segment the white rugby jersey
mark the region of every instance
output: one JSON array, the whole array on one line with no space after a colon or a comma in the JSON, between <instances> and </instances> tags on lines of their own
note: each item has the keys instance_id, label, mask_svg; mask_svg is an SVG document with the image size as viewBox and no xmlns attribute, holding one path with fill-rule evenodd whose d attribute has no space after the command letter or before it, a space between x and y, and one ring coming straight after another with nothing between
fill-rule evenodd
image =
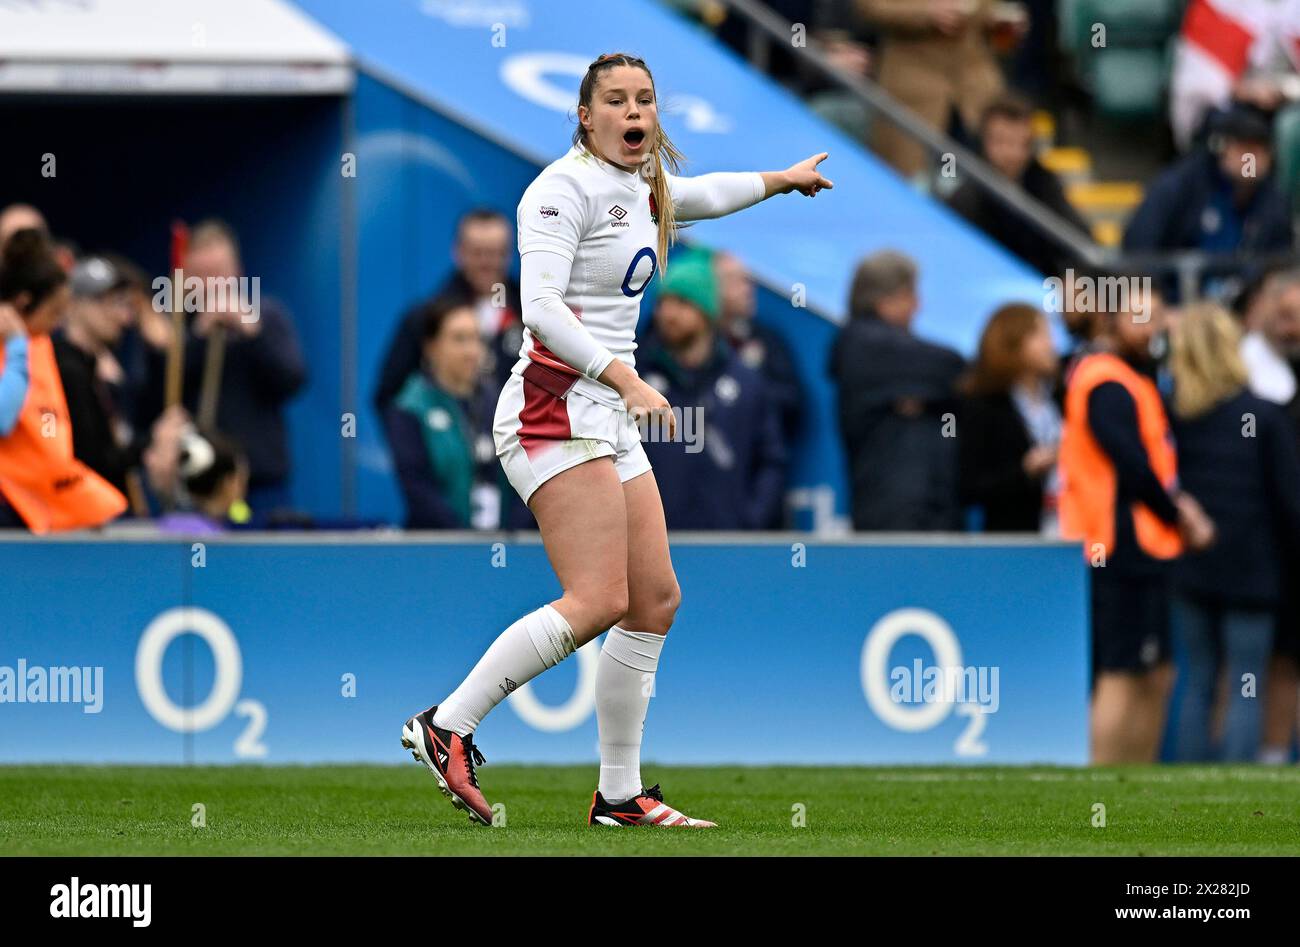
<instances>
[{"instance_id":1,"label":"white rugby jersey","mask_svg":"<svg viewBox=\"0 0 1300 947\"><path fill-rule=\"evenodd\" d=\"M595 380L613 356L634 367L635 334L643 291L657 270L658 217L648 182L642 176L604 162L579 145L543 170L525 191L517 210L518 249L522 259L521 287L526 328L515 373L521 373L531 359L577 379L574 388L592 399L615 406L621 403L616 392ZM763 200L765 187L759 172L709 174L690 178L668 176L679 222L721 216ZM537 268L525 256L535 250L557 255L570 262L566 284L559 285L565 274L554 258L539 256L547 264ZM540 305L548 289L562 294L563 307ZM556 353L567 353L574 365Z\"/></svg>"}]
</instances>

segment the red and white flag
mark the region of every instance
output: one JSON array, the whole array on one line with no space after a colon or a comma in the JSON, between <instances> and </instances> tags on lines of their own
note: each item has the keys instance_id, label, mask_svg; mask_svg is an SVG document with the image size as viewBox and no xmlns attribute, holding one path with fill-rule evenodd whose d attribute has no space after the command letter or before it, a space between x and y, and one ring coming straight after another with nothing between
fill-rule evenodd
<instances>
[{"instance_id":1,"label":"red and white flag","mask_svg":"<svg viewBox=\"0 0 1300 947\"><path fill-rule=\"evenodd\" d=\"M1187 148L1207 111L1227 105L1236 82L1252 68L1263 68L1275 53L1284 22L1291 21L1293 37L1300 37L1300 0L1191 0L1186 12L1176 50L1171 86L1170 119L1179 148ZM1288 53L1300 58L1300 47L1290 41Z\"/></svg>"}]
</instances>

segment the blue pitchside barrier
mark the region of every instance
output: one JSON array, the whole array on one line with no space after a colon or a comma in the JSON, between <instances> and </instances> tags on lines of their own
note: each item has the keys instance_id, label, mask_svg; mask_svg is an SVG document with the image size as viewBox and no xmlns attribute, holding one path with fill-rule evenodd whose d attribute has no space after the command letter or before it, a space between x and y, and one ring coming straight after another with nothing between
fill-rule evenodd
<instances>
[{"instance_id":1,"label":"blue pitchside barrier","mask_svg":"<svg viewBox=\"0 0 1300 947\"><path fill-rule=\"evenodd\" d=\"M449 692L500 630L559 591L537 542L308 536L300 540L249 535L194 544L183 540L0 540L0 762L402 762L401 721ZM665 648L647 723L645 759L673 763L1084 763L1087 750L1086 573L1076 548L1050 543L799 543L788 537L675 537L673 554L685 601ZM509 697L482 725L477 738L492 762L595 761L594 678L597 642Z\"/></svg>"}]
</instances>

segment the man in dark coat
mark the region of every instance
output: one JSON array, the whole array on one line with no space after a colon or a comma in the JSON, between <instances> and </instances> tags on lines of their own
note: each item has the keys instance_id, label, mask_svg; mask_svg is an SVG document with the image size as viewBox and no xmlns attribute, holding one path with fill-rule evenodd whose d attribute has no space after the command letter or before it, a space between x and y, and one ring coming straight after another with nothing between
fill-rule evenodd
<instances>
[{"instance_id":1,"label":"man in dark coat","mask_svg":"<svg viewBox=\"0 0 1300 947\"><path fill-rule=\"evenodd\" d=\"M780 415L782 429L787 449L793 444L799 433L805 397L794 359L789 347L777 331L755 320L756 302L753 280L737 257L725 252L718 252L713 255L714 272L718 282L719 317L718 328L745 365L759 372L765 378L768 392Z\"/></svg>"},{"instance_id":2,"label":"man in dark coat","mask_svg":"<svg viewBox=\"0 0 1300 947\"><path fill-rule=\"evenodd\" d=\"M271 299L261 299L254 311L242 295L217 298L212 287L244 278L237 237L222 221L210 220L195 226L183 271L188 285L193 279L206 288L202 310L191 313L184 348L184 406L197 418L210 338L220 325L226 337L214 427L229 437L245 452L249 467L248 503L258 512L269 512L289 505L288 482L292 464L286 410L288 402L307 382L307 369L296 329L286 309ZM138 429L146 430L161 413L165 371L165 352L151 351L147 358L148 383L142 388L148 394L137 404Z\"/></svg>"},{"instance_id":3,"label":"man in dark coat","mask_svg":"<svg viewBox=\"0 0 1300 947\"><path fill-rule=\"evenodd\" d=\"M979 131L981 154L991 166L1038 201L1087 234L1088 226L1069 202L1059 180L1034 157L1034 135L1032 125L1032 110L1028 104L1014 96L1005 96L994 101L983 113ZM972 181L968 180L961 184L948 200L950 208L1044 275L1057 273L1073 263L1065 249L1005 208L997 199L989 195Z\"/></svg>"},{"instance_id":4,"label":"man in dark coat","mask_svg":"<svg viewBox=\"0 0 1300 947\"><path fill-rule=\"evenodd\" d=\"M956 531L962 527L958 491L955 410L957 380L964 362L955 351L917 338L909 329L918 307L915 263L903 254L885 250L863 260L856 271L850 295L849 318L833 345L830 370L838 387L839 421L850 472L852 523L857 531Z\"/></svg>"},{"instance_id":5,"label":"man in dark coat","mask_svg":"<svg viewBox=\"0 0 1300 947\"><path fill-rule=\"evenodd\" d=\"M1279 189L1273 175L1272 116L1256 107L1238 104L1213 121L1210 142L1197 148L1157 176L1148 188L1146 196L1129 223L1122 242L1125 252L1145 251L1198 250L1208 253L1254 252L1260 254L1289 251L1293 241L1290 201ZM1246 267L1239 264L1214 272L1240 280Z\"/></svg>"},{"instance_id":6,"label":"man in dark coat","mask_svg":"<svg viewBox=\"0 0 1300 947\"><path fill-rule=\"evenodd\" d=\"M420 369L423 325L430 309L452 298L467 299L479 315L480 331L486 346L483 373L498 393L518 358L523 332L519 284L507 276L506 269L510 256L510 225L504 216L492 210L475 210L464 216L459 222L453 254L456 269L444 284L428 299L417 304L403 314L387 350L374 395L374 405L381 415L401 389L410 375Z\"/></svg>"}]
</instances>

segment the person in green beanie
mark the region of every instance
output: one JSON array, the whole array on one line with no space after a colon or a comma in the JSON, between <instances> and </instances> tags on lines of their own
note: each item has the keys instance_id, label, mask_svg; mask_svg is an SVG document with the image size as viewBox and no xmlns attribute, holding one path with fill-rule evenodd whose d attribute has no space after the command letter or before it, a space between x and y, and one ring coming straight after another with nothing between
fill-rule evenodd
<instances>
[{"instance_id":1,"label":"person in green beanie","mask_svg":"<svg viewBox=\"0 0 1300 947\"><path fill-rule=\"evenodd\" d=\"M696 249L679 254L668 270L656 302L651 333L643 342L643 377L681 413L676 440L668 441L664 431L648 424L642 431L643 444L656 472L669 529L749 530L781 527L787 460L779 413L765 379L743 361L719 331L720 300L712 253Z\"/></svg>"}]
</instances>

